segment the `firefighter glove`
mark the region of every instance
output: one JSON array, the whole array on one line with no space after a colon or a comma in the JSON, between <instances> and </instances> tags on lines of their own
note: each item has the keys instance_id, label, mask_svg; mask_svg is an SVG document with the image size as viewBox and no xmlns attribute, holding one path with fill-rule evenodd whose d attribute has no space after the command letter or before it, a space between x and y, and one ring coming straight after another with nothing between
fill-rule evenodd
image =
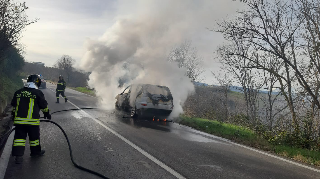
<instances>
[{"instance_id":1,"label":"firefighter glove","mask_svg":"<svg viewBox=\"0 0 320 179\"><path fill-rule=\"evenodd\" d=\"M50 121L51 117L51 114L48 112L50 111L42 113L44 114L44 119L49 119Z\"/></svg>"}]
</instances>

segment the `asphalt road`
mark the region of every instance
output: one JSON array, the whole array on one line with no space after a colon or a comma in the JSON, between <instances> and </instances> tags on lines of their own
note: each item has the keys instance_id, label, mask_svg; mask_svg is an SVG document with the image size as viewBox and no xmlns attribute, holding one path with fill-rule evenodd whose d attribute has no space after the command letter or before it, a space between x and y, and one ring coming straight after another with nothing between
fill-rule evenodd
<instances>
[{"instance_id":1,"label":"asphalt road","mask_svg":"<svg viewBox=\"0 0 320 179\"><path fill-rule=\"evenodd\" d=\"M206 134L178 124L169 122L156 122L149 120L123 118L123 113L116 111L107 111L95 109L56 113L52 115L52 120L60 124L66 131L71 142L75 159L79 164L101 173L110 178L169 178L255 178L277 178L292 179L296 178L309 179L320 178L319 170L301 166L297 163L276 158L265 153L246 148L221 138ZM10 157L4 179L54 179L61 178L65 179L72 178L93 179L98 177L77 169L72 165L69 155L68 147L63 135L56 126L48 123L41 123L41 147L46 150L45 156L37 158L31 158L29 148L26 148L23 164L18 165L14 163L13 157ZM51 112L68 109L91 107L97 107L97 99L72 90L67 89L66 93L71 103L60 102L60 104L55 103L56 98L54 93L55 87L48 84L46 89L42 90L48 102Z\"/></svg>"}]
</instances>

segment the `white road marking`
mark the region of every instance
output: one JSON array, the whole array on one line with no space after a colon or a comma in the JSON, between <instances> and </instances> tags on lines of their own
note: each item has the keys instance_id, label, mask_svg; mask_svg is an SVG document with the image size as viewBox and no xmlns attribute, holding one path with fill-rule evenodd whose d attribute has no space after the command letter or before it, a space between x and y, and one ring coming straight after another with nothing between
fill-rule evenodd
<instances>
[{"instance_id":1,"label":"white road marking","mask_svg":"<svg viewBox=\"0 0 320 179\"><path fill-rule=\"evenodd\" d=\"M218 138L225 141L237 146L253 151L270 157L286 162L300 167L314 171L320 173L320 170L306 165L289 160L272 154L258 150L254 148L250 147L240 144L233 142L228 139L227 139L217 136L209 134L199 131L198 132L207 136L210 136L214 138ZM97 121L99 120L95 119L93 120ZM99 121L98 123L100 124L101 122ZM89 114L90 118L92 118ZM189 126L184 126L186 127L188 127ZM196 131L198 130L193 129ZM75 106L72 102L71 104L73 104ZM185 125L181 125L183 126ZM110 130L112 130L111 128ZM133 145L135 145L134 143Z\"/></svg>"},{"instance_id":2,"label":"white road marking","mask_svg":"<svg viewBox=\"0 0 320 179\"><path fill-rule=\"evenodd\" d=\"M143 155L161 167L176 177L180 179L185 179L185 177L180 174L165 164L154 157L150 154L145 151L141 148L136 145L124 137L123 136L107 126L100 121L93 117L89 114L83 110L82 110L76 105L69 100L68 101L68 102L78 109L84 114L106 129L113 134L129 145L135 149ZM50 89L53 93L54 91Z\"/></svg>"},{"instance_id":3,"label":"white road marking","mask_svg":"<svg viewBox=\"0 0 320 179\"><path fill-rule=\"evenodd\" d=\"M69 101L70 105L71 104L88 116L90 118L103 127L116 136L132 147L158 165L176 177L180 179L185 179L185 177L184 177L180 174L154 157L136 145L124 137L123 136L112 129L105 125L100 121L93 117L89 114L82 110L77 106L71 102Z\"/></svg>"},{"instance_id":4,"label":"white road marking","mask_svg":"<svg viewBox=\"0 0 320 179\"><path fill-rule=\"evenodd\" d=\"M314 171L320 173L320 170L315 168L310 167L296 162L283 158L280 157L272 154L261 151L250 147L246 146L236 143L235 143L231 141L228 141L231 143L240 147L242 147L249 150L265 155L282 161L295 165L300 167Z\"/></svg>"},{"instance_id":5,"label":"white road marking","mask_svg":"<svg viewBox=\"0 0 320 179\"><path fill-rule=\"evenodd\" d=\"M237 146L253 151L270 157L286 162L300 167L304 168L320 173L320 170L315 168L310 167L306 165L301 164L287 159L274 155L269 153L258 150L254 148L250 147L240 144L233 142L228 139L227 139L217 136L210 134L205 133L201 131L196 131L198 130L193 129L195 132L200 134L205 135L209 137L216 138L230 143ZM188 126L182 125L183 126L187 128L189 128Z\"/></svg>"},{"instance_id":6,"label":"white road marking","mask_svg":"<svg viewBox=\"0 0 320 179\"><path fill-rule=\"evenodd\" d=\"M14 135L15 132L12 132L8 139L1 156L0 161L0 178L3 179L4 179L5 174L7 169L8 164L11 154L12 147Z\"/></svg>"}]
</instances>

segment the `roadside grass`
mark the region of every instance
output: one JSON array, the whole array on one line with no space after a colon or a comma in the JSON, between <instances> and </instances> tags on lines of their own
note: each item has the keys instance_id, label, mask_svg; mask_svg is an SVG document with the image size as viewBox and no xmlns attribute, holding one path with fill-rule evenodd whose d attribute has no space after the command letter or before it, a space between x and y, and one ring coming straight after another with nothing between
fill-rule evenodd
<instances>
[{"instance_id":1,"label":"roadside grass","mask_svg":"<svg viewBox=\"0 0 320 179\"><path fill-rule=\"evenodd\" d=\"M320 152L297 148L289 146L281 145L275 145L270 143L265 139L257 134L252 130L248 129L248 128L227 123L222 123L217 121L199 118L192 118L184 116L181 116L180 124L188 126L201 131L225 138L229 139L236 142L256 148L267 151L275 153L281 156L285 157L301 162L306 163L311 165L320 166Z\"/></svg>"},{"instance_id":2,"label":"roadside grass","mask_svg":"<svg viewBox=\"0 0 320 179\"><path fill-rule=\"evenodd\" d=\"M95 96L95 91L93 90L88 89L85 87L79 87L73 88L75 87L70 87L70 88L83 93L88 94L92 96Z\"/></svg>"},{"instance_id":3,"label":"roadside grass","mask_svg":"<svg viewBox=\"0 0 320 179\"><path fill-rule=\"evenodd\" d=\"M275 145L274 148L274 152L282 156L290 158L295 160L313 165L320 166L320 152L318 151L314 151L306 149L296 148L291 147L289 146L279 145Z\"/></svg>"}]
</instances>

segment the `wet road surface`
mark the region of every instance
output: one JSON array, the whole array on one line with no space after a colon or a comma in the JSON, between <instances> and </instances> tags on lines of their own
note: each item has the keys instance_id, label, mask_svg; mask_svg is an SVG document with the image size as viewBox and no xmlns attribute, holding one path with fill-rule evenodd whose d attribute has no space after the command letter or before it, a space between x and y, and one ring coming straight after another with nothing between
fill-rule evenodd
<instances>
[{"instance_id":1,"label":"wet road surface","mask_svg":"<svg viewBox=\"0 0 320 179\"><path fill-rule=\"evenodd\" d=\"M117 111L109 111L92 109L57 113L52 115L52 119L64 128L71 142L75 161L81 165L103 174L110 178L219 178L304 178L320 178L319 170L312 170L247 149L221 138L206 134L176 123L168 122L157 122L152 120L123 118L124 113ZM22 178L26 179L81 178L99 178L93 175L77 169L71 163L68 147L63 135L56 126L48 123L41 123L41 147L46 150L45 156L37 158L31 158L29 149L27 144L23 164L17 166L11 156L5 175L5 179L17 179ZM60 102L60 104L55 103L55 86L47 84L48 88L42 90L48 102L51 112L68 109L91 107L97 107L97 99L69 89L65 92L71 103Z\"/></svg>"}]
</instances>

